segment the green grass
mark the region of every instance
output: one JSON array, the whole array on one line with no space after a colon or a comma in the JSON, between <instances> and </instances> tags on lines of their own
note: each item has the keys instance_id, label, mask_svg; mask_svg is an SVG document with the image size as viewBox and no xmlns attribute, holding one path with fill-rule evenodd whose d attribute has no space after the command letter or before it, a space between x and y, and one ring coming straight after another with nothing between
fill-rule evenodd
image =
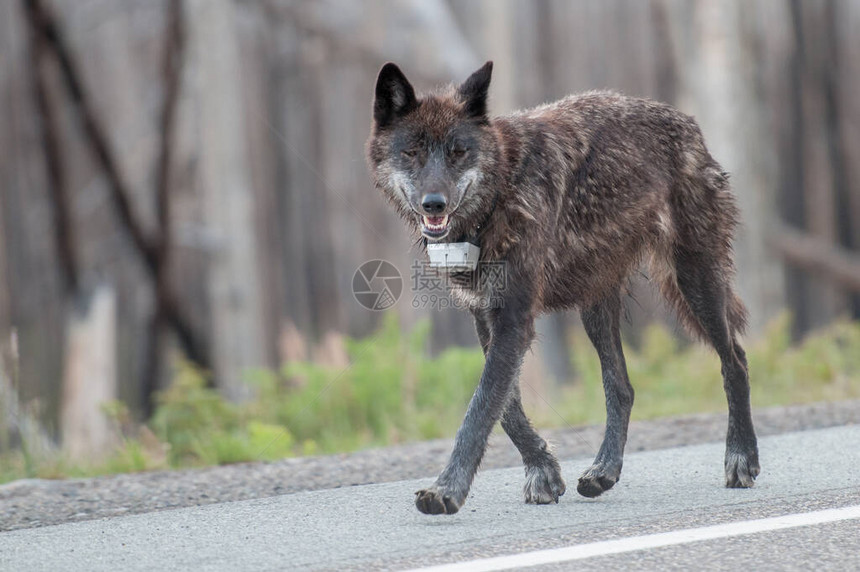
<instances>
[{"instance_id":1,"label":"green grass","mask_svg":"<svg viewBox=\"0 0 860 572\"><path fill-rule=\"evenodd\" d=\"M433 359L426 355L429 326L423 323L409 332L401 332L392 316L373 337L346 342L351 365L343 371L309 363L293 363L278 371L250 371L246 379L255 389L255 399L243 404L228 403L217 391L207 388L205 375L186 364L179 364L173 385L159 396L157 411L146 426L135 426L122 403L106 404L105 412L116 422L118 445L105 461L98 464L81 463L62 456L38 458L24 449L0 453L0 482L23 477L60 478L167 468L178 468L277 459L290 456L336 452L454 435L484 364L480 349L451 348ZM800 345L790 345L788 318L775 321L758 341L746 343L752 378L752 400L755 407L855 398L860 398L860 323L841 322L807 337ZM633 417L641 418L726 410L718 359L709 349L697 344L682 347L666 328L654 325L645 332L641 349L626 348L628 369L637 394ZM598 359L584 335L574 335L576 383L563 386L537 401L533 413L537 424L545 427L603 422L604 402Z\"/></svg>"},{"instance_id":2,"label":"green grass","mask_svg":"<svg viewBox=\"0 0 860 572\"><path fill-rule=\"evenodd\" d=\"M792 346L790 340L790 322L786 315L772 322L760 339L745 343L751 378L751 400L754 407L763 407L860 398L860 322L838 322L823 330L808 335L800 344ZM719 360L714 352L702 344L692 344L682 348L677 338L664 327L653 325L644 332L642 344L638 351L625 348L629 376L636 392L632 418L645 419L702 412L727 411ZM554 401L553 412L538 408L536 423L546 426L558 426L562 419L571 424L604 422L603 390L600 380L600 367L595 351L575 352L575 368L581 373L582 383L562 388ZM588 341L584 335L574 336L577 348L588 348Z\"/></svg>"}]
</instances>

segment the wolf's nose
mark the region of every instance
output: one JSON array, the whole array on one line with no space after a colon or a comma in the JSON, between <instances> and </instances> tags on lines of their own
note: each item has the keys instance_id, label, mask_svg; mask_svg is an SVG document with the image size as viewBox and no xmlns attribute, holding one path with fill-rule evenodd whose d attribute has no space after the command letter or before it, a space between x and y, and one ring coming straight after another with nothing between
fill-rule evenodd
<instances>
[{"instance_id":1,"label":"wolf's nose","mask_svg":"<svg viewBox=\"0 0 860 572\"><path fill-rule=\"evenodd\" d=\"M432 215L444 212L447 202L446 198L442 194L436 193L426 194L422 199L422 207L425 212Z\"/></svg>"}]
</instances>

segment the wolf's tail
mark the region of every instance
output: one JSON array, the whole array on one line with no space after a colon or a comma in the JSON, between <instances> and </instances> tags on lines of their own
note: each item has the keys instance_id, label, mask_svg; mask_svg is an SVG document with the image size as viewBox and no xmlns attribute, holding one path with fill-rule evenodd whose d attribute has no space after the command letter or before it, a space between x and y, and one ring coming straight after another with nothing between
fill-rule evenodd
<instances>
[{"instance_id":1,"label":"wolf's tail","mask_svg":"<svg viewBox=\"0 0 860 572\"><path fill-rule=\"evenodd\" d=\"M671 237L657 248L653 254L651 266L652 275L659 285L662 294L691 335L705 341L710 341L702 323L678 283L678 269L683 259L689 267L690 262L714 283L707 289L709 293L717 292L716 300L710 301L722 307L731 339L745 332L748 320L747 309L732 287L735 273L732 246L733 235L739 219L739 212L729 188L728 177L709 156L706 166L697 170L696 175L688 177L674 189L670 199L673 230ZM688 291L688 297L697 295Z\"/></svg>"}]
</instances>

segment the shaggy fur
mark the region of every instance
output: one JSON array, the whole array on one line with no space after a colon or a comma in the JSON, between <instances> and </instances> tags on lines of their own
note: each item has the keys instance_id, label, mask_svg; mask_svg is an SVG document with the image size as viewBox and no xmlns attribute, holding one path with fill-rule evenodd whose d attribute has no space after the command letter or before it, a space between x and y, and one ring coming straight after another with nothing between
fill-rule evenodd
<instances>
[{"instance_id":1,"label":"shaggy fur","mask_svg":"<svg viewBox=\"0 0 860 572\"><path fill-rule=\"evenodd\" d=\"M501 284L474 276L462 276L452 293L471 309L486 358L485 369L458 434L450 461L433 486L417 493L416 506L423 512L452 514L464 503L493 426L498 420L521 452L526 469L525 501L537 503L556 501L565 490L558 463L523 413L516 379L524 356L534 336L534 319L539 313L577 308L601 362L607 407L607 425L604 440L593 466L580 477L577 492L594 497L611 488L619 478L633 395L621 347L619 320L624 285L643 260L648 262L663 295L691 333L711 345L720 356L729 406L729 420L725 466L727 487L750 487L759 472L757 446L750 413L747 363L738 339L745 326L746 310L732 288L734 270L731 245L738 214L726 174L709 154L696 121L667 105L608 92L590 92L503 117L489 118L486 103L493 63L489 62L463 83L419 98L395 64L384 65L377 80L373 127L366 152L373 181L418 236L430 241L473 241L480 244L482 261L503 262L506 280Z\"/></svg>"}]
</instances>

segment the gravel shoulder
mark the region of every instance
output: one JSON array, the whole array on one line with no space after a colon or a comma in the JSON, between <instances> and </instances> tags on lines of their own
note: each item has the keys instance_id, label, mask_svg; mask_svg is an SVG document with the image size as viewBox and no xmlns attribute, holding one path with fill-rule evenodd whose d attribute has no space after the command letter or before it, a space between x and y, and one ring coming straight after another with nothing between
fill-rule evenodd
<instances>
[{"instance_id":1,"label":"gravel shoulder","mask_svg":"<svg viewBox=\"0 0 860 572\"><path fill-rule=\"evenodd\" d=\"M142 473L60 481L28 479L0 485L0 532L176 508L275 496L297 492L428 477L435 475L446 462L453 441L445 439L329 456L294 458L275 462L242 464L202 469ZM688 416L633 422L629 432L627 452L651 450L721 441L726 431L726 414L699 414ZM760 409L754 411L754 419L759 436L860 423L860 400ZM553 445L560 459L593 456L599 447L603 426L584 426L540 431ZM483 469L519 466L519 454L504 434L494 434L482 465ZM566 475L568 482L577 475Z\"/></svg>"}]
</instances>

